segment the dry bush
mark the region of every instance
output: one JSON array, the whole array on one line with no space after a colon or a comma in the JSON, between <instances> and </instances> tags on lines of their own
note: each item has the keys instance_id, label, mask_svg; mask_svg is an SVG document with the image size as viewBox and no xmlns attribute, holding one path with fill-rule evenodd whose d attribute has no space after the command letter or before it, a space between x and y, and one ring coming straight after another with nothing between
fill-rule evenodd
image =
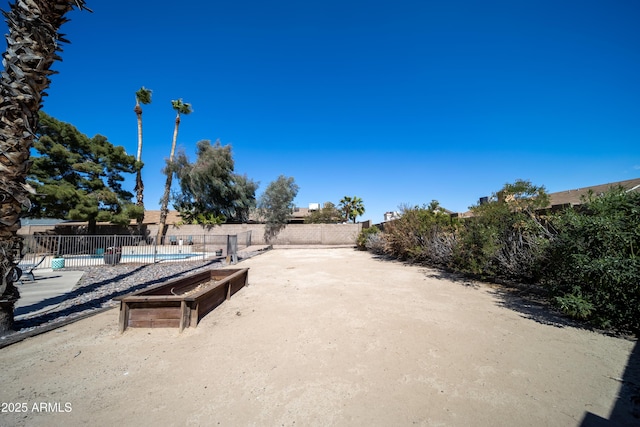
<instances>
[{"instance_id":1,"label":"dry bush","mask_svg":"<svg viewBox=\"0 0 640 427\"><path fill-rule=\"evenodd\" d=\"M377 255L383 255L387 253L387 242L384 234L380 232L368 235L365 244L365 248L369 251Z\"/></svg>"}]
</instances>

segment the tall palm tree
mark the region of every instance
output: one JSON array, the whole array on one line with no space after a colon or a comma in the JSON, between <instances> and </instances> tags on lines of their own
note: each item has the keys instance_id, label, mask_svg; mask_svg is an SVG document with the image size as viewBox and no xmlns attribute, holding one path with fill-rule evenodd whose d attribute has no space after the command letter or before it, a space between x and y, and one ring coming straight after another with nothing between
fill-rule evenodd
<instances>
[{"instance_id":1,"label":"tall palm tree","mask_svg":"<svg viewBox=\"0 0 640 427\"><path fill-rule=\"evenodd\" d=\"M142 86L136 93L136 103L134 110L137 116L138 138L138 145L136 161L137 161L136 168L137 172L136 175L136 182L135 189L137 196L137 205L143 209L142 214L138 219L138 224L141 224L144 218L144 212L143 193L144 187L141 173L142 165L141 161L142 143L142 109L140 104L151 104L151 99L152 91Z\"/></svg>"},{"instance_id":2,"label":"tall palm tree","mask_svg":"<svg viewBox=\"0 0 640 427\"><path fill-rule=\"evenodd\" d=\"M81 10L86 8L84 0L29 0L10 4L10 10L3 13L8 24L7 49L3 56L5 68L0 77L0 174L0 331L7 331L13 327L13 312L19 293L14 285L16 275L15 261L21 256L22 239L16 234L21 225L20 219L22 210L30 206L28 194L33 190L25 183L30 164L29 157L38 123L38 112L42 106L43 92L50 86L51 67L61 51L60 42L67 42L59 32L60 27L69 20L64 16L75 7Z\"/></svg>"},{"instance_id":3,"label":"tall palm tree","mask_svg":"<svg viewBox=\"0 0 640 427\"><path fill-rule=\"evenodd\" d=\"M364 214L365 210L364 205L362 199L356 196L352 197L346 196L340 200L340 209L344 214L345 221L352 220L355 224L357 216Z\"/></svg>"},{"instance_id":4,"label":"tall palm tree","mask_svg":"<svg viewBox=\"0 0 640 427\"><path fill-rule=\"evenodd\" d=\"M176 112L175 124L170 155L166 171L167 177L165 185L165 189L163 197L161 201L160 219L160 223L157 235L157 242L160 243L161 239L164 234L164 230L168 213L168 204L174 171L173 170L173 162L177 140L179 127L181 119L181 114L186 115L190 114L192 111L191 104L187 103L183 103L182 99L177 100L171 100L172 107Z\"/></svg>"}]
</instances>

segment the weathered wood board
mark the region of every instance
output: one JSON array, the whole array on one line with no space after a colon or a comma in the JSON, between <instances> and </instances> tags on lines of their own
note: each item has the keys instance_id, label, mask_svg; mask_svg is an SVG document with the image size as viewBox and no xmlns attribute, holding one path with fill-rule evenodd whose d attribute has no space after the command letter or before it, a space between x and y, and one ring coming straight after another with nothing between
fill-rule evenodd
<instances>
[{"instance_id":1,"label":"weathered wood board","mask_svg":"<svg viewBox=\"0 0 640 427\"><path fill-rule=\"evenodd\" d=\"M178 327L181 333L186 327L196 327L200 320L207 314L229 298L248 283L248 269L212 269L183 278L152 286L146 289L116 298L120 303L120 314L119 321L120 331L124 332L128 327L151 328Z\"/></svg>"}]
</instances>

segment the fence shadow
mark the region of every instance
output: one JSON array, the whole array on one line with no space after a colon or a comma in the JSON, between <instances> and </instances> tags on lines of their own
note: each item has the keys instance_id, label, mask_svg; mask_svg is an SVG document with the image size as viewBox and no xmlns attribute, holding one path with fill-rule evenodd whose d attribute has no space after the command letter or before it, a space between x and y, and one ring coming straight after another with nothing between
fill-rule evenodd
<instances>
[{"instance_id":1,"label":"fence shadow","mask_svg":"<svg viewBox=\"0 0 640 427\"><path fill-rule=\"evenodd\" d=\"M137 291L159 283L178 278L191 272L216 265L213 269L223 265L222 260L216 259L200 264L195 265L191 268L167 275L147 280L121 290L106 290L104 294L96 298L91 298L84 302L80 302L60 310L54 309L28 319L17 320L14 325L17 330L34 328L55 320L64 319L89 310L94 310L102 308L104 304L116 297ZM153 265L142 265L130 270L129 270L109 279L80 286L65 294L58 297L50 298L34 305L24 307L23 311L30 311L60 302L80 297L84 294L97 291L101 288L117 281L123 280L129 275L143 271Z\"/></svg>"},{"instance_id":2,"label":"fence shadow","mask_svg":"<svg viewBox=\"0 0 640 427\"><path fill-rule=\"evenodd\" d=\"M28 305L15 308L14 313L15 317L25 314L43 309L50 306L59 304L68 298L71 293L72 292L68 292L63 294L45 299L41 301ZM33 285L42 286L42 283L37 282L45 282L50 279L59 279L63 276L59 274L57 275L50 275L46 277L36 277L34 281L29 284ZM20 291L21 287L18 288Z\"/></svg>"}]
</instances>

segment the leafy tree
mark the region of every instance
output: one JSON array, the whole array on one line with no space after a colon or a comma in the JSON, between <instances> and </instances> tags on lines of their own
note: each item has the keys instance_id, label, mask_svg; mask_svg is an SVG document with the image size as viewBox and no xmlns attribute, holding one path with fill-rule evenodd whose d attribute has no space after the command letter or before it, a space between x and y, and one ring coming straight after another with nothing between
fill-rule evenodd
<instances>
[{"instance_id":1,"label":"leafy tree","mask_svg":"<svg viewBox=\"0 0 640 427\"><path fill-rule=\"evenodd\" d=\"M185 221L190 222L212 224L223 222L247 222L249 218L249 213L256 205L255 191L259 185L245 176L234 173L234 163L230 145L222 146L218 140L214 145L205 140L197 143L197 160L191 164L184 152L178 153L175 162L175 172L180 181L180 194L174 194L174 206L181 214Z\"/></svg>"},{"instance_id":2,"label":"leafy tree","mask_svg":"<svg viewBox=\"0 0 640 427\"><path fill-rule=\"evenodd\" d=\"M176 112L175 124L171 148L170 155L167 167L165 170L167 177L165 185L165 190L161 200L160 219L160 223L157 236L157 242L160 242L163 235L166 223L166 219L168 214L168 206L174 172L173 163L178 134L179 126L181 122L181 115L186 115L192 112L191 104L187 103L183 103L182 99L177 100L172 100L172 107Z\"/></svg>"},{"instance_id":3,"label":"leafy tree","mask_svg":"<svg viewBox=\"0 0 640 427\"><path fill-rule=\"evenodd\" d=\"M266 242L272 241L282 229L284 229L292 215L294 207L293 201L298 193L299 187L294 181L294 177L286 177L282 175L276 181L271 182L261 197L258 206L259 209L266 222L264 237Z\"/></svg>"},{"instance_id":4,"label":"leafy tree","mask_svg":"<svg viewBox=\"0 0 640 427\"><path fill-rule=\"evenodd\" d=\"M339 223L343 220L340 212L335 206L332 202L325 202L322 209L313 212L305 218L305 223L326 223L330 224L334 223Z\"/></svg>"},{"instance_id":5,"label":"leafy tree","mask_svg":"<svg viewBox=\"0 0 640 427\"><path fill-rule=\"evenodd\" d=\"M344 196L340 201L339 209L343 212L343 216L346 221L352 220L355 224L357 216L360 216L364 214L365 210L363 202L361 198L354 196L355 197Z\"/></svg>"},{"instance_id":6,"label":"leafy tree","mask_svg":"<svg viewBox=\"0 0 640 427\"><path fill-rule=\"evenodd\" d=\"M137 213L130 201L133 195L122 188L123 173L135 173L135 158L127 154L122 146L113 146L104 136L98 135L90 138L78 131L73 125L59 121L40 111L39 127L37 134L38 138L34 146L37 155L34 159L28 179L29 184L35 188L38 195L34 200L30 215L34 217L65 218L89 222L89 233L95 233L96 221L122 224L128 224L131 217Z\"/></svg>"},{"instance_id":7,"label":"leafy tree","mask_svg":"<svg viewBox=\"0 0 640 427\"><path fill-rule=\"evenodd\" d=\"M9 4L11 10L3 12L8 26L7 49L3 56L4 69L0 81L0 124L0 212L0 332L12 329L15 302L20 296L13 282L16 275L15 264L21 255L22 239L17 235L22 209L30 207L29 194L31 189L25 184L30 164L29 159L35 131L38 126L38 112L42 105L42 98L50 84L51 67L55 61L60 59L61 43L66 41L58 31L68 19L64 16L75 7L81 10L86 8L84 0L34 0L30 1L19 1Z\"/></svg>"},{"instance_id":8,"label":"leafy tree","mask_svg":"<svg viewBox=\"0 0 640 427\"><path fill-rule=\"evenodd\" d=\"M532 214L537 210L546 207L549 203L549 197L544 186L539 186L533 185L530 181L518 179L513 183L507 183L503 188L495 197L502 201L506 202L512 211L526 212Z\"/></svg>"},{"instance_id":9,"label":"leafy tree","mask_svg":"<svg viewBox=\"0 0 640 427\"><path fill-rule=\"evenodd\" d=\"M136 104L134 108L137 118L138 146L136 160L136 182L135 189L137 197L136 205L142 209L142 214L138 218L138 224L141 224L144 218L144 209L143 196L144 184L143 184L141 171L143 166L141 160L143 138L142 125L142 109L140 104L151 104L151 99L152 91L142 86L136 93Z\"/></svg>"}]
</instances>

